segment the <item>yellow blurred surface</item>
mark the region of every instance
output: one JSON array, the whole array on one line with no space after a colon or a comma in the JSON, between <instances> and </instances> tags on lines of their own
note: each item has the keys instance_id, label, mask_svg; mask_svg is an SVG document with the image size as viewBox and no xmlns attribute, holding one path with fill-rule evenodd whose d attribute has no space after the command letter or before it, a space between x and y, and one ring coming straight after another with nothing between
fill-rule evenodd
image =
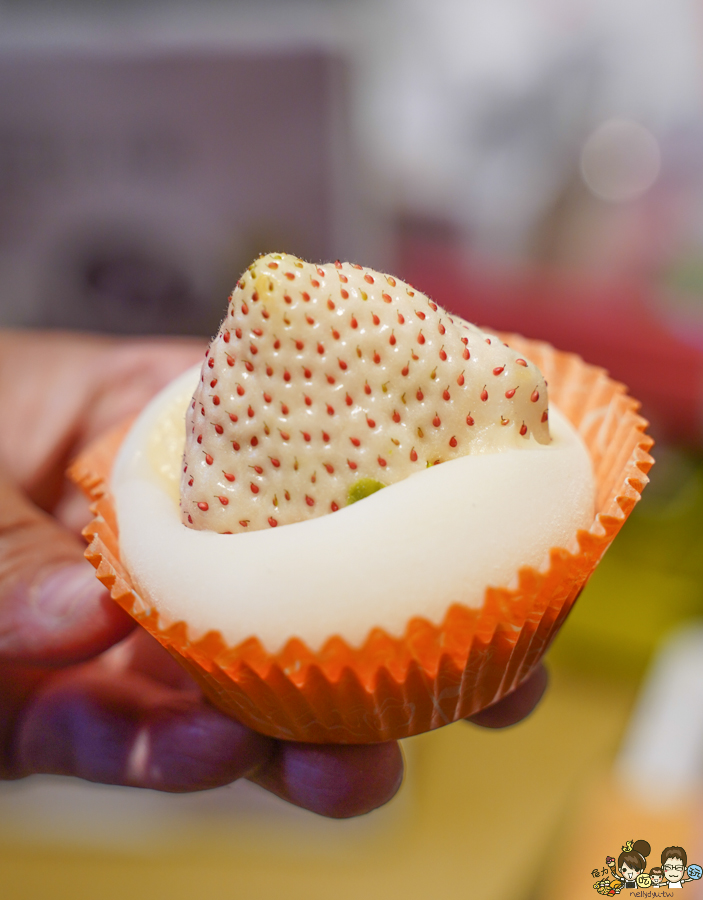
<instances>
[{"instance_id":1,"label":"yellow blurred surface","mask_svg":"<svg viewBox=\"0 0 703 900\"><path fill-rule=\"evenodd\" d=\"M597 879L589 876L589 872L604 868L606 854L617 858L625 840L647 839L653 851L648 861L647 870L659 865L659 854L663 848L674 844L688 849L688 863L697 862L700 845L696 814L701 798L697 791L688 803L662 807L646 805L646 799L626 789L609 775L601 773L588 783L575 799L552 857L552 865L545 873L544 883L536 895L541 900L580 900L594 896L593 884ZM700 884L687 882L687 897L700 897Z\"/></svg>"},{"instance_id":2,"label":"yellow blurred surface","mask_svg":"<svg viewBox=\"0 0 703 900\"><path fill-rule=\"evenodd\" d=\"M576 786L612 756L632 701L632 688L595 684L560 670L554 674L550 693L538 712L522 725L497 733L460 723L410 741L408 775L399 797L383 810L357 821L332 822L304 813L290 815L280 807L250 816L233 810L232 817L193 815L192 827L166 838L157 830L143 835L139 849L85 848L29 839L6 821L1 823L0 868L4 897L20 900L51 898L62 900L169 898L215 897L298 898L466 897L515 898L531 896L543 868L545 854L569 808Z\"/></svg>"}]
</instances>

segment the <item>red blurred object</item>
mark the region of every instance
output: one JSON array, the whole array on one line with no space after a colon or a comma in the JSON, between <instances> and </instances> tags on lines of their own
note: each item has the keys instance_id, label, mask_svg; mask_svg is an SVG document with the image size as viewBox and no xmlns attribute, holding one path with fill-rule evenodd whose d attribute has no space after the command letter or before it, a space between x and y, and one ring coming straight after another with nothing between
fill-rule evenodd
<instances>
[{"instance_id":1,"label":"red blurred object","mask_svg":"<svg viewBox=\"0 0 703 900\"><path fill-rule=\"evenodd\" d=\"M499 330L520 332L524 336L548 341L560 349L578 353L588 362L603 366L615 378L627 384L630 393L642 402L642 414L650 420L657 438L695 445L703 444L703 349L685 342L665 319L665 307L652 286L632 279L598 280L579 274L552 271L535 267L501 268L469 264L457 249L428 241L410 239L401 241L397 269L403 278L430 295L444 307L470 321Z\"/></svg>"}]
</instances>

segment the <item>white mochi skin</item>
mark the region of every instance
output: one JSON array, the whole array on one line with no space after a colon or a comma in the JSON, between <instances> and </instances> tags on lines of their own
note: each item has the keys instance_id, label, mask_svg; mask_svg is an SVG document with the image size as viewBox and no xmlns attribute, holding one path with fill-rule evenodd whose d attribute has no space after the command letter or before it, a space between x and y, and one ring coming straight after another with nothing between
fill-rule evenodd
<instances>
[{"instance_id":1,"label":"white mochi skin","mask_svg":"<svg viewBox=\"0 0 703 900\"><path fill-rule=\"evenodd\" d=\"M334 634L343 637L352 647L361 645L373 627L401 638L411 617L421 616L438 626L453 603L479 609L488 586L508 587L522 566L545 567L552 547L574 548L577 529L589 529L594 519L594 483L590 459L581 439L552 403L550 410L551 444L528 441L524 449L470 455L429 468L334 513L292 525L232 535L190 529L180 522L177 489L182 465L185 411L201 374L198 365L174 381L145 408L124 441L114 465L111 486L116 505L121 557L145 606L157 609L162 627L184 621L194 642L208 632L218 630L229 647L255 636L269 653L276 653L294 636L316 651Z\"/></svg>"}]
</instances>

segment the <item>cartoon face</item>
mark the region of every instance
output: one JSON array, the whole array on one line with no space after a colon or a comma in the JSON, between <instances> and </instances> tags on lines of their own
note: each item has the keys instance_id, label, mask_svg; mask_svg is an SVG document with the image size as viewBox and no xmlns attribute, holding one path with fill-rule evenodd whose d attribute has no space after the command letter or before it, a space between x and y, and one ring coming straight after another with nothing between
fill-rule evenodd
<instances>
[{"instance_id":1,"label":"cartoon face","mask_svg":"<svg viewBox=\"0 0 703 900\"><path fill-rule=\"evenodd\" d=\"M635 881L638 874L639 874L639 870L632 868L627 864L623 863L621 870L623 875L627 881Z\"/></svg>"},{"instance_id":2,"label":"cartoon face","mask_svg":"<svg viewBox=\"0 0 703 900\"><path fill-rule=\"evenodd\" d=\"M636 882L639 888L649 888L652 884L652 879L649 874L643 872L637 876Z\"/></svg>"},{"instance_id":3,"label":"cartoon face","mask_svg":"<svg viewBox=\"0 0 703 900\"><path fill-rule=\"evenodd\" d=\"M661 877L658 873L653 873L651 876L651 884L655 886L658 886L661 882Z\"/></svg>"},{"instance_id":4,"label":"cartoon face","mask_svg":"<svg viewBox=\"0 0 703 900\"><path fill-rule=\"evenodd\" d=\"M675 883L680 882L684 874L684 867L682 859L676 857L672 857L666 861L663 867L665 877L669 883Z\"/></svg>"}]
</instances>

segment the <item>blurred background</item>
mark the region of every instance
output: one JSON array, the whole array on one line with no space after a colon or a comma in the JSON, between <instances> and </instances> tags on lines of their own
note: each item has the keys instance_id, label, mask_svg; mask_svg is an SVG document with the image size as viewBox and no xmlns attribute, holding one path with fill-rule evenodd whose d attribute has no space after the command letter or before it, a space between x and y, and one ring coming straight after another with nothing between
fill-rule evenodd
<instances>
[{"instance_id":1,"label":"blurred background","mask_svg":"<svg viewBox=\"0 0 703 900\"><path fill-rule=\"evenodd\" d=\"M349 259L396 273L469 320L550 341L610 370L641 402L657 443L652 486L595 575L550 653L552 689L536 715L504 734L458 725L406 742L408 773L402 792L387 808L355 822L329 822L290 808L246 784L185 799L44 778L0 786L0 874L11 898L180 897L485 897L490 899L592 897L593 873L629 839L687 846L689 861L703 862L703 829L698 807L703 766L703 639L703 237L703 4L698 0L287 0L171 2L152 0L0 0L0 326L68 328L121 333L212 334L238 273L259 253L284 249L312 260Z\"/></svg>"}]
</instances>

